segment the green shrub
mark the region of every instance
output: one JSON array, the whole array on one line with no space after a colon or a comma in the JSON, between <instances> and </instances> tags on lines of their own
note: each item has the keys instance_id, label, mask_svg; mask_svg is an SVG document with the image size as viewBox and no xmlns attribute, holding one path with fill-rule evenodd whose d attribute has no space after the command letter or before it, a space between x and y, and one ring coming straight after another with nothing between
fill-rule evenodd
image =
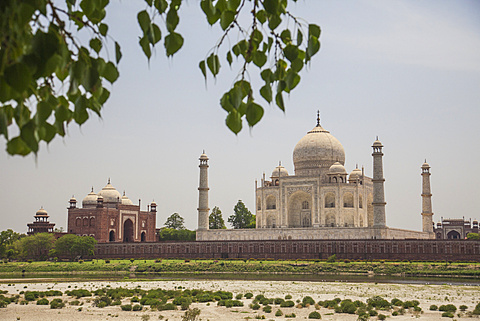
<instances>
[{"instance_id":1,"label":"green shrub","mask_svg":"<svg viewBox=\"0 0 480 321\"><path fill-rule=\"evenodd\" d=\"M283 315L283 313L280 309L275 312L275 316L277 316L278 317Z\"/></svg>"},{"instance_id":2,"label":"green shrub","mask_svg":"<svg viewBox=\"0 0 480 321\"><path fill-rule=\"evenodd\" d=\"M251 293L246 293L245 296L246 299L251 299L253 296L253 294Z\"/></svg>"},{"instance_id":3,"label":"green shrub","mask_svg":"<svg viewBox=\"0 0 480 321\"><path fill-rule=\"evenodd\" d=\"M135 311L142 311L143 307L143 306L139 304L136 304L132 306L132 310Z\"/></svg>"},{"instance_id":4,"label":"green shrub","mask_svg":"<svg viewBox=\"0 0 480 321\"><path fill-rule=\"evenodd\" d=\"M433 311L437 311L438 310L438 306L436 305L431 305L429 308L429 310Z\"/></svg>"},{"instance_id":5,"label":"green shrub","mask_svg":"<svg viewBox=\"0 0 480 321\"><path fill-rule=\"evenodd\" d=\"M53 309L60 309L64 307L65 305L65 303L61 300L63 299L56 298L58 299L53 299L50 303L50 308Z\"/></svg>"},{"instance_id":6,"label":"green shrub","mask_svg":"<svg viewBox=\"0 0 480 321\"><path fill-rule=\"evenodd\" d=\"M327 258L326 262L328 263L332 263L336 262L336 254L335 254L331 255L331 256Z\"/></svg>"},{"instance_id":7,"label":"green shrub","mask_svg":"<svg viewBox=\"0 0 480 321\"><path fill-rule=\"evenodd\" d=\"M478 303L475 308L473 312L471 313L474 315L480 315L480 303Z\"/></svg>"},{"instance_id":8,"label":"green shrub","mask_svg":"<svg viewBox=\"0 0 480 321\"><path fill-rule=\"evenodd\" d=\"M454 314L450 312L443 312L442 314L442 318L443 317L453 318L454 316Z\"/></svg>"},{"instance_id":9,"label":"green shrub","mask_svg":"<svg viewBox=\"0 0 480 321\"><path fill-rule=\"evenodd\" d=\"M370 316L377 316L378 314L379 313L375 310L371 309L367 311Z\"/></svg>"},{"instance_id":10,"label":"green shrub","mask_svg":"<svg viewBox=\"0 0 480 321\"><path fill-rule=\"evenodd\" d=\"M287 301L285 301L280 304L280 307L292 307L296 304L293 301L289 300Z\"/></svg>"},{"instance_id":11,"label":"green shrub","mask_svg":"<svg viewBox=\"0 0 480 321\"><path fill-rule=\"evenodd\" d=\"M278 305L285 301L284 299L280 298L275 298L274 300L274 304L277 305Z\"/></svg>"},{"instance_id":12,"label":"green shrub","mask_svg":"<svg viewBox=\"0 0 480 321\"><path fill-rule=\"evenodd\" d=\"M458 308L463 312L465 311L469 308L465 305L462 305Z\"/></svg>"},{"instance_id":13,"label":"green shrub","mask_svg":"<svg viewBox=\"0 0 480 321\"><path fill-rule=\"evenodd\" d=\"M310 319L321 319L321 316L319 312L315 311L314 311L310 313L308 317Z\"/></svg>"},{"instance_id":14,"label":"green shrub","mask_svg":"<svg viewBox=\"0 0 480 321\"><path fill-rule=\"evenodd\" d=\"M238 300L239 300L243 298L243 294L239 293L241 294L238 294L234 297Z\"/></svg>"},{"instance_id":15,"label":"green shrub","mask_svg":"<svg viewBox=\"0 0 480 321\"><path fill-rule=\"evenodd\" d=\"M80 301L78 300L72 300L74 301L70 301L69 304L72 305L76 306L80 305Z\"/></svg>"},{"instance_id":16,"label":"green shrub","mask_svg":"<svg viewBox=\"0 0 480 321\"><path fill-rule=\"evenodd\" d=\"M308 305L314 305L315 303L315 301L309 296L307 296L302 299L302 303L305 307L308 303Z\"/></svg>"},{"instance_id":17,"label":"green shrub","mask_svg":"<svg viewBox=\"0 0 480 321\"><path fill-rule=\"evenodd\" d=\"M48 305L49 303L48 299L44 298L37 300L36 304L39 305Z\"/></svg>"},{"instance_id":18,"label":"green shrub","mask_svg":"<svg viewBox=\"0 0 480 321\"><path fill-rule=\"evenodd\" d=\"M455 313L457 309L453 304L450 304L446 305L442 305L439 307L439 311L450 312Z\"/></svg>"},{"instance_id":19,"label":"green shrub","mask_svg":"<svg viewBox=\"0 0 480 321\"><path fill-rule=\"evenodd\" d=\"M289 300L292 299L292 296L288 294L285 296L285 300Z\"/></svg>"},{"instance_id":20,"label":"green shrub","mask_svg":"<svg viewBox=\"0 0 480 321\"><path fill-rule=\"evenodd\" d=\"M272 307L268 305L267 305L263 307L263 311L266 313L271 313L272 311Z\"/></svg>"},{"instance_id":21,"label":"green shrub","mask_svg":"<svg viewBox=\"0 0 480 321\"><path fill-rule=\"evenodd\" d=\"M103 308L111 304L112 300L110 297L106 296L103 296L95 298L94 303L93 301L93 306L95 306L99 308Z\"/></svg>"},{"instance_id":22,"label":"green shrub","mask_svg":"<svg viewBox=\"0 0 480 321\"><path fill-rule=\"evenodd\" d=\"M290 313L292 314L287 314L286 313L285 318L296 318L296 317L295 313Z\"/></svg>"},{"instance_id":23,"label":"green shrub","mask_svg":"<svg viewBox=\"0 0 480 321\"><path fill-rule=\"evenodd\" d=\"M395 298L391 300L391 305L394 306L403 306L403 301L400 300L396 298Z\"/></svg>"},{"instance_id":24,"label":"green shrub","mask_svg":"<svg viewBox=\"0 0 480 321\"><path fill-rule=\"evenodd\" d=\"M175 304L171 303L166 303L168 304L161 305L157 307L157 310L161 311L168 310L177 310L177 306Z\"/></svg>"},{"instance_id":25,"label":"green shrub","mask_svg":"<svg viewBox=\"0 0 480 321\"><path fill-rule=\"evenodd\" d=\"M393 311L392 314L392 316L398 316L399 315L398 311Z\"/></svg>"},{"instance_id":26,"label":"green shrub","mask_svg":"<svg viewBox=\"0 0 480 321\"><path fill-rule=\"evenodd\" d=\"M386 315L380 314L378 316L378 320L385 320L386 319Z\"/></svg>"},{"instance_id":27,"label":"green shrub","mask_svg":"<svg viewBox=\"0 0 480 321\"><path fill-rule=\"evenodd\" d=\"M126 304L128 305L121 305L122 312L123 311L132 311L132 305L130 304Z\"/></svg>"},{"instance_id":28,"label":"green shrub","mask_svg":"<svg viewBox=\"0 0 480 321\"><path fill-rule=\"evenodd\" d=\"M135 297L132 297L130 301L133 303L134 302L139 302L140 301L138 297L137 296L133 296Z\"/></svg>"},{"instance_id":29,"label":"green shrub","mask_svg":"<svg viewBox=\"0 0 480 321\"><path fill-rule=\"evenodd\" d=\"M254 310L256 310L260 309L260 305L257 303L252 303L251 305L250 303L250 308Z\"/></svg>"}]
</instances>

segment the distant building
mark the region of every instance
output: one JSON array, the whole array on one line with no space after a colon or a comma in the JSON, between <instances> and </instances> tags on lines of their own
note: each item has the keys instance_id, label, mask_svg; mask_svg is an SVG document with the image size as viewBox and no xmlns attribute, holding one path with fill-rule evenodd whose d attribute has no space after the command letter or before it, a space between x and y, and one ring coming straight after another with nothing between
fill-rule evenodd
<instances>
[{"instance_id":1,"label":"distant building","mask_svg":"<svg viewBox=\"0 0 480 321\"><path fill-rule=\"evenodd\" d=\"M28 232L27 233L28 235L32 235L38 233L53 233L55 224L48 221L49 216L46 210L42 208L37 211L34 217L34 222L32 223L27 224L28 228Z\"/></svg>"},{"instance_id":2,"label":"distant building","mask_svg":"<svg viewBox=\"0 0 480 321\"><path fill-rule=\"evenodd\" d=\"M152 202L148 207L148 211L140 211L140 205L134 205L130 199L125 194L122 196L110 183L110 178L107 185L97 194L93 190L82 200L82 208L76 208L77 200L73 197L69 200L67 232L72 234L92 236L99 242L152 242L156 241L156 203Z\"/></svg>"},{"instance_id":3,"label":"distant building","mask_svg":"<svg viewBox=\"0 0 480 321\"><path fill-rule=\"evenodd\" d=\"M465 239L469 233L479 233L479 225L477 220L470 221L463 218L461 219L442 219L440 223L439 221L434 228L436 239Z\"/></svg>"}]
</instances>

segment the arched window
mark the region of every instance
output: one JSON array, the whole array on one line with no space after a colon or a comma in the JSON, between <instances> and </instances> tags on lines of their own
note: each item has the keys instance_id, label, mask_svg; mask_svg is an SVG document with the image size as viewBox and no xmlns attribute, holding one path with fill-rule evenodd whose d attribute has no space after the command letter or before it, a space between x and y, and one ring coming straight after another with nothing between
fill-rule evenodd
<instances>
[{"instance_id":1,"label":"arched window","mask_svg":"<svg viewBox=\"0 0 480 321\"><path fill-rule=\"evenodd\" d=\"M141 234L141 242L145 242L146 240L146 234L147 233L143 232Z\"/></svg>"},{"instance_id":2,"label":"arched window","mask_svg":"<svg viewBox=\"0 0 480 321\"><path fill-rule=\"evenodd\" d=\"M275 186L279 186L279 181L277 178L275 181Z\"/></svg>"},{"instance_id":3,"label":"arched window","mask_svg":"<svg viewBox=\"0 0 480 321\"><path fill-rule=\"evenodd\" d=\"M336 222L335 223L335 218L334 214L328 214L326 218L326 226L333 227L334 227Z\"/></svg>"},{"instance_id":4,"label":"arched window","mask_svg":"<svg viewBox=\"0 0 480 321\"><path fill-rule=\"evenodd\" d=\"M109 234L109 242L114 242L115 240L115 233L112 229Z\"/></svg>"},{"instance_id":5,"label":"arched window","mask_svg":"<svg viewBox=\"0 0 480 321\"><path fill-rule=\"evenodd\" d=\"M259 196L257 199L257 210L261 210L262 208L261 203L261 199Z\"/></svg>"},{"instance_id":6,"label":"arched window","mask_svg":"<svg viewBox=\"0 0 480 321\"><path fill-rule=\"evenodd\" d=\"M266 209L276 209L276 200L275 196L271 195L269 195L266 200Z\"/></svg>"},{"instance_id":7,"label":"arched window","mask_svg":"<svg viewBox=\"0 0 480 321\"><path fill-rule=\"evenodd\" d=\"M91 227L95 226L95 219L96 218L92 217L90 219L90 226L93 226Z\"/></svg>"},{"instance_id":8,"label":"arched window","mask_svg":"<svg viewBox=\"0 0 480 321\"><path fill-rule=\"evenodd\" d=\"M447 238L450 239L460 239L461 237L460 238L460 233L459 233L456 231L451 231L447 233Z\"/></svg>"},{"instance_id":9,"label":"arched window","mask_svg":"<svg viewBox=\"0 0 480 321\"><path fill-rule=\"evenodd\" d=\"M334 208L335 206L335 195L332 193L327 193L325 197L325 208Z\"/></svg>"},{"instance_id":10,"label":"arched window","mask_svg":"<svg viewBox=\"0 0 480 321\"><path fill-rule=\"evenodd\" d=\"M353 195L352 193L345 193L343 197L344 205L344 207L351 208L355 207L354 206L354 202Z\"/></svg>"},{"instance_id":11,"label":"arched window","mask_svg":"<svg viewBox=\"0 0 480 321\"><path fill-rule=\"evenodd\" d=\"M76 223L74 224L78 227L81 226L81 218L76 218Z\"/></svg>"},{"instance_id":12,"label":"arched window","mask_svg":"<svg viewBox=\"0 0 480 321\"><path fill-rule=\"evenodd\" d=\"M363 208L363 197L360 193L359 198L359 208Z\"/></svg>"},{"instance_id":13,"label":"arched window","mask_svg":"<svg viewBox=\"0 0 480 321\"><path fill-rule=\"evenodd\" d=\"M83 224L84 226L88 226L89 221L88 218L84 218L83 220Z\"/></svg>"},{"instance_id":14,"label":"arched window","mask_svg":"<svg viewBox=\"0 0 480 321\"><path fill-rule=\"evenodd\" d=\"M303 201L302 204L302 209L309 209L309 202L307 201Z\"/></svg>"}]
</instances>

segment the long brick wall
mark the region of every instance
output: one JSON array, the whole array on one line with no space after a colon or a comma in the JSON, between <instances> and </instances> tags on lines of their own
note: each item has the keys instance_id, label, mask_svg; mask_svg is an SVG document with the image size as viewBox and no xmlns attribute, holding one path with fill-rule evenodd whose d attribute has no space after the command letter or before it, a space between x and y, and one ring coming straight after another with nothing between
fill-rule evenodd
<instances>
[{"instance_id":1,"label":"long brick wall","mask_svg":"<svg viewBox=\"0 0 480 321\"><path fill-rule=\"evenodd\" d=\"M95 258L205 258L280 259L325 259L334 254L340 259L360 260L440 260L463 261L480 261L480 241L470 240L273 240L269 241L204 241L182 242L122 243L100 243L96 245Z\"/></svg>"}]
</instances>

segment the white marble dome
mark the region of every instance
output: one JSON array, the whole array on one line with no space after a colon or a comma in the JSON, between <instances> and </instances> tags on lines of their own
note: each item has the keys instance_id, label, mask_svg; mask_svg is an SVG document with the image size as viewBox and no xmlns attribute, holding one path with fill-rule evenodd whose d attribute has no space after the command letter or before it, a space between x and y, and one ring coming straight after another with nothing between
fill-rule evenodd
<instances>
[{"instance_id":1,"label":"white marble dome","mask_svg":"<svg viewBox=\"0 0 480 321\"><path fill-rule=\"evenodd\" d=\"M282 177L287 176L289 175L287 170L283 166L279 165L272 171L271 177L274 178Z\"/></svg>"},{"instance_id":2,"label":"white marble dome","mask_svg":"<svg viewBox=\"0 0 480 321\"><path fill-rule=\"evenodd\" d=\"M97 202L97 194L93 192L93 186L92 189L90 193L82 200L82 207L96 206Z\"/></svg>"},{"instance_id":3,"label":"white marble dome","mask_svg":"<svg viewBox=\"0 0 480 321\"><path fill-rule=\"evenodd\" d=\"M110 184L110 179L107 184L98 194L98 196L102 196L105 203L117 203L121 202L122 195Z\"/></svg>"},{"instance_id":4,"label":"white marble dome","mask_svg":"<svg viewBox=\"0 0 480 321\"><path fill-rule=\"evenodd\" d=\"M37 211L35 216L44 216L48 217L48 214L46 210L42 207L40 207L42 208Z\"/></svg>"},{"instance_id":5,"label":"white marble dome","mask_svg":"<svg viewBox=\"0 0 480 321\"><path fill-rule=\"evenodd\" d=\"M349 178L351 180L360 179L362 175L362 170L358 168L356 168L350 173Z\"/></svg>"},{"instance_id":6,"label":"white marble dome","mask_svg":"<svg viewBox=\"0 0 480 321\"><path fill-rule=\"evenodd\" d=\"M335 162L339 162L343 166L345 162L345 152L341 143L318 123L317 126L307 133L296 145L293 152L293 159L296 175L301 176L308 176L318 172L320 168L329 169Z\"/></svg>"},{"instance_id":7,"label":"white marble dome","mask_svg":"<svg viewBox=\"0 0 480 321\"><path fill-rule=\"evenodd\" d=\"M125 195L125 191L124 193L121 200L121 204L124 205L133 205L133 202Z\"/></svg>"},{"instance_id":8,"label":"white marble dome","mask_svg":"<svg viewBox=\"0 0 480 321\"><path fill-rule=\"evenodd\" d=\"M329 169L329 173L334 174L347 174L347 172L345 168L341 163L337 162L335 162Z\"/></svg>"}]
</instances>

